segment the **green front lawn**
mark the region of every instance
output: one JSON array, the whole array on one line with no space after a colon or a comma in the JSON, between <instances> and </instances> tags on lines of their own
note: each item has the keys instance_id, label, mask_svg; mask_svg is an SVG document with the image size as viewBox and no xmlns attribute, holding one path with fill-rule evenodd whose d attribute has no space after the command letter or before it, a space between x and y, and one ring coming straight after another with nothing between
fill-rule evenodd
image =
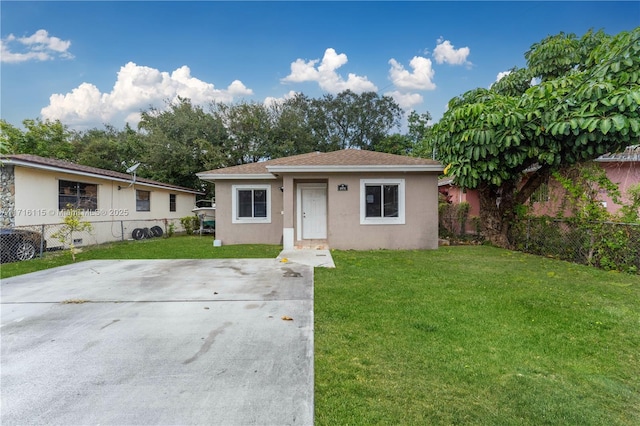
<instances>
[{"instance_id":1,"label":"green front lawn","mask_svg":"<svg viewBox=\"0 0 640 426\"><path fill-rule=\"evenodd\" d=\"M281 246L269 245L238 245L213 247L213 236L192 236L180 235L169 238L158 238L146 240L117 242L83 248L81 253L77 254L77 262L96 259L196 259L219 258L276 258L281 250ZM45 253L44 258L21 262L6 263L0 266L0 279L73 263L69 251Z\"/></svg>"},{"instance_id":2,"label":"green front lawn","mask_svg":"<svg viewBox=\"0 0 640 426\"><path fill-rule=\"evenodd\" d=\"M404 424L553 425L640 425L640 277L604 271L593 268L484 246L474 247L445 247L435 251L333 251L336 269L315 268L315 416L317 425ZM78 260L101 259L201 258L275 258L281 247L252 245L213 247L210 237L177 237L110 244L87 249L78 255ZM70 263L69 253L51 253L41 260L2 265L2 278Z\"/></svg>"},{"instance_id":3,"label":"green front lawn","mask_svg":"<svg viewBox=\"0 0 640 426\"><path fill-rule=\"evenodd\" d=\"M578 425L640 425L640 278L489 247L448 247L433 251L333 252L337 270L315 269L315 381L316 421L317 425L376 424Z\"/></svg>"}]
</instances>

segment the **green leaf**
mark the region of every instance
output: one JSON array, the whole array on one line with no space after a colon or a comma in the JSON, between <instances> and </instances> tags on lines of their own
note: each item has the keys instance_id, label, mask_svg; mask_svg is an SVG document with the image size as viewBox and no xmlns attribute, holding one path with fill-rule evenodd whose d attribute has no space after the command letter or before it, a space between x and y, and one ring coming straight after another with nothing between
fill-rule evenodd
<instances>
[{"instance_id":1,"label":"green leaf","mask_svg":"<svg viewBox=\"0 0 640 426\"><path fill-rule=\"evenodd\" d=\"M558 134L562 134L562 135L566 134L565 132L567 129L566 123L564 122L560 122L558 126Z\"/></svg>"},{"instance_id":2,"label":"green leaf","mask_svg":"<svg viewBox=\"0 0 640 426\"><path fill-rule=\"evenodd\" d=\"M588 141L587 136L584 132L577 137L576 141L578 145L585 145Z\"/></svg>"},{"instance_id":3,"label":"green leaf","mask_svg":"<svg viewBox=\"0 0 640 426\"><path fill-rule=\"evenodd\" d=\"M577 129L578 127L578 120L576 118L572 118L570 121L570 125L571 129Z\"/></svg>"},{"instance_id":4,"label":"green leaf","mask_svg":"<svg viewBox=\"0 0 640 426\"><path fill-rule=\"evenodd\" d=\"M616 131L620 131L622 129L626 126L626 120L624 116L620 115L615 115L612 119Z\"/></svg>"},{"instance_id":5,"label":"green leaf","mask_svg":"<svg viewBox=\"0 0 640 426\"><path fill-rule=\"evenodd\" d=\"M600 129L602 133L606 135L608 133L612 126L612 120L608 118L607 118L600 121Z\"/></svg>"}]
</instances>

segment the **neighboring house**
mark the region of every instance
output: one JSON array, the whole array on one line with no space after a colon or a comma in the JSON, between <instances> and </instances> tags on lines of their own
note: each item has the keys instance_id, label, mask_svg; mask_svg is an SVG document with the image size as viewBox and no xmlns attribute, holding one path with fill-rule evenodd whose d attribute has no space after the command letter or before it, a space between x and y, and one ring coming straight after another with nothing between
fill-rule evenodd
<instances>
[{"instance_id":1,"label":"neighboring house","mask_svg":"<svg viewBox=\"0 0 640 426\"><path fill-rule=\"evenodd\" d=\"M339 249L435 249L438 245L437 178L444 168L436 161L362 150L348 149L325 153L316 152L203 172L197 174L200 179L215 183L216 201L216 237L224 244L257 243L282 244L284 249L291 249L295 247L321 245Z\"/></svg>"},{"instance_id":2,"label":"neighboring house","mask_svg":"<svg viewBox=\"0 0 640 426\"><path fill-rule=\"evenodd\" d=\"M621 197L621 202L628 203L628 191L632 186L640 184L640 145L627 147L623 152L603 155L593 161L604 169L609 180L618 186ZM567 191L551 177L548 182L544 183L532 196L530 202L532 214L555 216L561 207ZM605 191L599 191L598 199L608 212L615 215L620 210L621 205L614 202ZM570 214L567 210L566 214Z\"/></svg>"},{"instance_id":3,"label":"neighboring house","mask_svg":"<svg viewBox=\"0 0 640 426\"><path fill-rule=\"evenodd\" d=\"M67 205L70 204L83 211L84 220L91 222L118 222L117 226L95 227L95 232L106 235L95 235L95 241L110 241L123 238L130 238L134 227L144 226L146 220L176 219L191 215L199 191L137 177L133 175L80 165L65 161L24 154L4 156L0 158L0 199L1 203L0 224L4 227L57 224L62 223Z\"/></svg>"},{"instance_id":4,"label":"neighboring house","mask_svg":"<svg viewBox=\"0 0 640 426\"><path fill-rule=\"evenodd\" d=\"M623 202L628 202L627 192L632 186L640 184L640 145L635 145L627 148L620 153L602 155L594 161L605 170L607 176L611 182L617 185ZM560 183L551 178L546 182L530 197L530 213L537 216L542 215L555 216L561 207L566 192ZM478 194L476 190L461 188L453 184L453 177L439 180L439 191L449 197L450 202L457 203L465 201L470 203L470 211L469 216L478 216L480 211ZM599 195L599 199L610 214L616 214L622 206L616 203L602 190ZM469 231L469 223L466 227Z\"/></svg>"},{"instance_id":5,"label":"neighboring house","mask_svg":"<svg viewBox=\"0 0 640 426\"><path fill-rule=\"evenodd\" d=\"M449 177L449 178L440 179L438 182L438 187L439 193L443 195L449 203L458 204L467 202L469 205L468 219L480 216L480 205L478 192L475 190L469 190L465 188L462 188L453 184L453 178ZM476 225L470 220L467 220L465 225L467 233L476 232Z\"/></svg>"}]
</instances>

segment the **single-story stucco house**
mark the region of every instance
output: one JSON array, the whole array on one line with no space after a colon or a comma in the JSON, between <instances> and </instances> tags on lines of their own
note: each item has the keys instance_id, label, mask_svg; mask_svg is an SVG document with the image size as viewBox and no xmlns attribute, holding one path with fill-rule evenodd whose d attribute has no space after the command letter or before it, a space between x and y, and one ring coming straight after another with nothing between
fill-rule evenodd
<instances>
[{"instance_id":1,"label":"single-story stucco house","mask_svg":"<svg viewBox=\"0 0 640 426\"><path fill-rule=\"evenodd\" d=\"M94 224L90 242L97 243L131 238L133 229L165 224L169 221L175 221L176 231L180 228L180 218L193 215L196 197L202 193L191 189L137 177L133 174L122 173L29 154L15 154L0 157L0 223L3 228L46 226L52 230L56 229L53 225L62 223L69 204L82 211L83 219ZM48 241L50 247L54 241Z\"/></svg>"},{"instance_id":2,"label":"single-story stucco house","mask_svg":"<svg viewBox=\"0 0 640 426\"><path fill-rule=\"evenodd\" d=\"M438 193L437 178L444 168L437 161L356 149L346 149L327 153L316 152L202 172L196 175L202 180L215 183L216 205L216 238L223 244L259 243L268 244L282 244L285 250L300 247L320 245L338 249L436 249L438 245Z\"/></svg>"}]
</instances>

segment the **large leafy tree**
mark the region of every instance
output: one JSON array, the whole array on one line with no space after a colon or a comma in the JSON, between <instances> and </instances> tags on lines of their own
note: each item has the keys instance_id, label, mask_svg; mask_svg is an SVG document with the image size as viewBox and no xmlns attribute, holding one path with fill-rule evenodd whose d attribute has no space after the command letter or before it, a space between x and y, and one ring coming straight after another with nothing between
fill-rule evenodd
<instances>
[{"instance_id":1,"label":"large leafy tree","mask_svg":"<svg viewBox=\"0 0 640 426\"><path fill-rule=\"evenodd\" d=\"M402 111L398 104L389 96L380 96L374 92L365 92L360 94L347 90L335 95L328 94L319 99L312 100L311 104L309 121L315 137L322 141L327 151L348 148L356 148L372 150L386 137L391 129L398 126L402 117Z\"/></svg>"},{"instance_id":2,"label":"large leafy tree","mask_svg":"<svg viewBox=\"0 0 640 426\"><path fill-rule=\"evenodd\" d=\"M348 90L335 95L327 94L320 98L312 99L300 94L282 102L268 105L253 102L249 103L244 102L232 105L215 103L211 106L212 114L220 119L229 135L225 151L230 164L242 164L266 159L317 151L323 152L347 148L356 148L372 150L403 150L397 147L398 137L387 139L389 130L398 125L402 115L402 111L392 98L369 92L358 94ZM403 144L407 145L408 141L402 140Z\"/></svg>"},{"instance_id":3,"label":"large leafy tree","mask_svg":"<svg viewBox=\"0 0 640 426\"><path fill-rule=\"evenodd\" d=\"M317 151L325 151L325 146L321 140L316 135L311 126L311 100L303 94L297 94L291 98L287 99L280 103L273 103L270 107L270 114L272 118L271 134L265 151L268 158L276 158L300 154Z\"/></svg>"},{"instance_id":4,"label":"large leafy tree","mask_svg":"<svg viewBox=\"0 0 640 426\"><path fill-rule=\"evenodd\" d=\"M256 162L266 157L268 149L272 124L272 118L268 107L262 103L252 102L244 102L231 105L220 103L215 103L211 105L213 117L221 122L228 136L224 143L224 153L226 166Z\"/></svg>"},{"instance_id":5,"label":"large leafy tree","mask_svg":"<svg viewBox=\"0 0 640 426\"><path fill-rule=\"evenodd\" d=\"M2 151L5 153L20 154L31 154L49 158L73 160L75 155L73 146L70 142L71 133L66 126L62 124L59 120L51 121L43 121L39 119L25 119L22 123L25 128L24 131L10 124L4 120L0 120L0 140L2 143Z\"/></svg>"},{"instance_id":6,"label":"large leafy tree","mask_svg":"<svg viewBox=\"0 0 640 426\"><path fill-rule=\"evenodd\" d=\"M136 163L141 161L145 154L145 149L141 142L142 136L127 124L123 130L118 130L114 127L110 125L106 125L104 129L92 129L74 133L72 137L72 143L75 153L75 161L84 165L110 170L123 171L128 167Z\"/></svg>"},{"instance_id":7,"label":"large leafy tree","mask_svg":"<svg viewBox=\"0 0 640 426\"><path fill-rule=\"evenodd\" d=\"M413 147L410 153L415 156L437 159L437 151L433 143L433 138L431 137L431 122L432 118L429 112L419 114L415 111L411 111L407 117L408 132L406 136L410 140Z\"/></svg>"},{"instance_id":8,"label":"large leafy tree","mask_svg":"<svg viewBox=\"0 0 640 426\"><path fill-rule=\"evenodd\" d=\"M228 139L227 132L219 118L206 112L199 106L194 106L189 99L179 98L162 111L154 108L143 112L139 125L142 135L142 143L145 151L141 159L143 165L139 170L142 176L173 184L196 189L202 189L201 183L195 174L201 171L229 165L224 150Z\"/></svg>"},{"instance_id":9,"label":"large leafy tree","mask_svg":"<svg viewBox=\"0 0 640 426\"><path fill-rule=\"evenodd\" d=\"M526 54L527 69L516 69L489 89L475 89L451 100L443 117L433 128L433 140L448 174L454 176L457 184L466 188L477 189L480 197L481 219L486 237L497 245L509 247L509 227L516 215L517 206L524 203L543 181L553 172L569 165L588 160L638 142L640 135L640 28L613 36L591 31L579 38L572 34L559 33L534 44Z\"/></svg>"}]
</instances>

